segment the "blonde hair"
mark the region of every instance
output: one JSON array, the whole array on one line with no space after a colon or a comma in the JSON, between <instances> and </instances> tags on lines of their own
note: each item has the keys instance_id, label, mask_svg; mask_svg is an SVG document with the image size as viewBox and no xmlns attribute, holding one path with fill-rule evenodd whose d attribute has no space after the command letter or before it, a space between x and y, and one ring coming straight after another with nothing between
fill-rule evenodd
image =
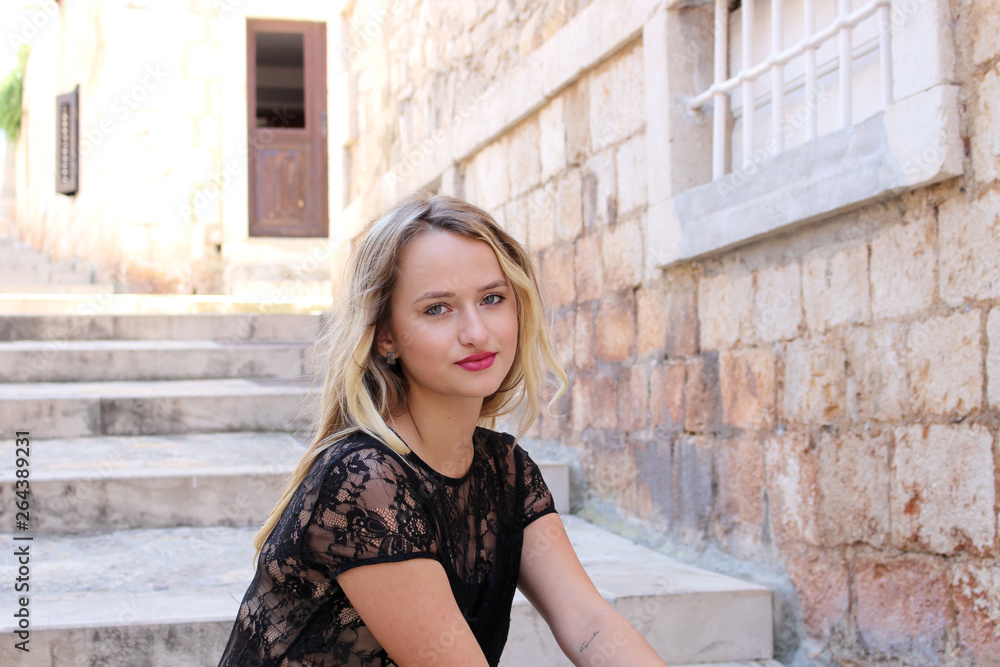
<instances>
[{"instance_id":1,"label":"blonde hair","mask_svg":"<svg viewBox=\"0 0 1000 667\"><path fill-rule=\"evenodd\" d=\"M550 370L556 386L549 407L564 393L568 378L556 358L551 345L535 267L526 248L502 229L486 211L461 200L443 195L417 196L405 200L366 227L364 236L352 254L345 293L318 344L327 364L314 438L304 454L276 506L253 540L258 553L318 456L336 441L356 432L368 433L402 455L410 451L386 422L390 414L397 414L405 405L407 385L398 365L390 366L376 348L376 333L389 321L391 297L397 281L399 261L405 249L417 235L431 231L445 231L487 243L494 250L502 271L514 290L518 319L518 344L512 366L497 391L484 399L478 424L493 429L498 417L519 413L515 437L520 438L534 422L540 405L540 393Z\"/></svg>"}]
</instances>

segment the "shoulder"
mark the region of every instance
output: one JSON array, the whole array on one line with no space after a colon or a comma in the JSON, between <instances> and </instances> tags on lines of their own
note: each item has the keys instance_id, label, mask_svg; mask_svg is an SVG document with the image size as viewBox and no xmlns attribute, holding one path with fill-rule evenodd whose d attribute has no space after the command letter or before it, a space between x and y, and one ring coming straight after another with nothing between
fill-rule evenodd
<instances>
[{"instance_id":1,"label":"shoulder","mask_svg":"<svg viewBox=\"0 0 1000 667\"><path fill-rule=\"evenodd\" d=\"M480 426L477 430L477 435L480 439L480 443L490 454L494 459L502 463L502 467L510 474L519 476L524 474L525 469L535 465L528 453L518 442L514 435L504 432L494 431Z\"/></svg>"},{"instance_id":2,"label":"shoulder","mask_svg":"<svg viewBox=\"0 0 1000 667\"><path fill-rule=\"evenodd\" d=\"M376 437L364 432L356 432L332 443L318 456L310 472L311 476L325 478L336 477L343 478L347 477L365 481L376 479L399 479L408 475L409 469L398 454Z\"/></svg>"}]
</instances>

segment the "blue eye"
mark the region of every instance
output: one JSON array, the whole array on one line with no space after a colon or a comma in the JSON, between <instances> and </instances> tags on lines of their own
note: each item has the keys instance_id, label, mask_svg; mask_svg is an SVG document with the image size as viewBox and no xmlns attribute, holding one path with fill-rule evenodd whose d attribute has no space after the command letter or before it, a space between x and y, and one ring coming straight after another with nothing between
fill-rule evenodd
<instances>
[{"instance_id":1,"label":"blue eye","mask_svg":"<svg viewBox=\"0 0 1000 667\"><path fill-rule=\"evenodd\" d=\"M484 299L484 302L488 305L498 305L503 302L507 298L500 294L495 293L487 295Z\"/></svg>"},{"instance_id":2,"label":"blue eye","mask_svg":"<svg viewBox=\"0 0 1000 667\"><path fill-rule=\"evenodd\" d=\"M433 305L424 311L427 315L435 316L444 314L445 305L440 303Z\"/></svg>"}]
</instances>

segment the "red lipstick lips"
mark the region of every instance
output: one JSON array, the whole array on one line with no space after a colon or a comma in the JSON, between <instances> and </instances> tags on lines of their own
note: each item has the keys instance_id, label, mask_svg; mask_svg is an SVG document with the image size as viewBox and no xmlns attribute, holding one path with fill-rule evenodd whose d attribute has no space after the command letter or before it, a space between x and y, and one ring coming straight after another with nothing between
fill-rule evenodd
<instances>
[{"instance_id":1,"label":"red lipstick lips","mask_svg":"<svg viewBox=\"0 0 1000 667\"><path fill-rule=\"evenodd\" d=\"M494 352L484 352L471 355L455 363L466 370L475 371L483 370L492 366L496 355Z\"/></svg>"}]
</instances>

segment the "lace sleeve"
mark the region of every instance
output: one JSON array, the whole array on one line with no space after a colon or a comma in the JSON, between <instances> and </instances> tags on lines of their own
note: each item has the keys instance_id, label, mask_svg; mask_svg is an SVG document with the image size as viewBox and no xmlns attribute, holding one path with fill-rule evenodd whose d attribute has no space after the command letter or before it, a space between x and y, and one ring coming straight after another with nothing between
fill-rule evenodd
<instances>
[{"instance_id":1,"label":"lace sleeve","mask_svg":"<svg viewBox=\"0 0 1000 667\"><path fill-rule=\"evenodd\" d=\"M331 579L350 568L361 565L404 560L421 557L437 558L438 551L435 531L426 509L401 463L379 449L366 447L349 453L327 471L306 530L305 547L317 563L327 568Z\"/></svg>"},{"instance_id":2,"label":"lace sleeve","mask_svg":"<svg viewBox=\"0 0 1000 667\"><path fill-rule=\"evenodd\" d=\"M524 506L523 525L526 526L538 518L547 514L556 512L552 495L543 478L540 470L531 457L518 446L518 453L522 458L524 498Z\"/></svg>"}]
</instances>

